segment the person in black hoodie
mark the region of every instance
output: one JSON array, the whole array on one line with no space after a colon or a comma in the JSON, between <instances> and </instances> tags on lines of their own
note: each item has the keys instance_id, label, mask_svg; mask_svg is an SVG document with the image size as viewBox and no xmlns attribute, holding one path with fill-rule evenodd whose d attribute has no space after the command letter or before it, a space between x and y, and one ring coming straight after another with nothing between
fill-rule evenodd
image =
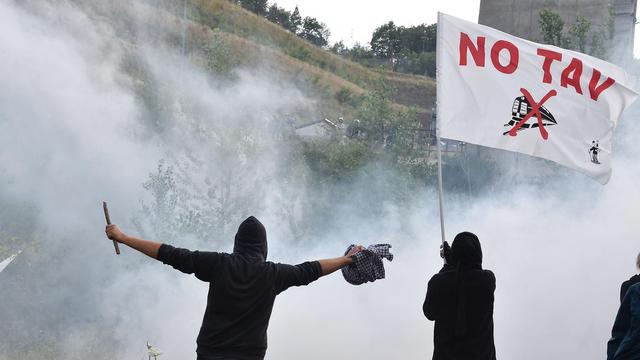
<instances>
[{"instance_id":1,"label":"person in black hoodie","mask_svg":"<svg viewBox=\"0 0 640 360\"><path fill-rule=\"evenodd\" d=\"M629 280L624 281L621 286L620 296L620 300L622 304L622 302L628 290L631 286L635 284L640 283L640 275L638 274L632 276ZM639 271L640 269L640 255L639 253L636 259L636 265Z\"/></svg>"},{"instance_id":2,"label":"person in black hoodie","mask_svg":"<svg viewBox=\"0 0 640 360\"><path fill-rule=\"evenodd\" d=\"M107 237L129 246L182 272L195 275L198 279L210 283L205 313L197 340L197 360L259 360L264 358L267 347L267 328L276 296L290 287L306 285L351 263L351 256L362 250L361 246L356 247L346 255L338 258L308 262L297 265L278 264L267 261L267 240L265 228L259 220L252 216L241 223L236 235L232 254L216 252L192 251L126 235L115 225L107 225L106 230Z\"/></svg>"},{"instance_id":3,"label":"person in black hoodie","mask_svg":"<svg viewBox=\"0 0 640 360\"><path fill-rule=\"evenodd\" d=\"M496 356L493 333L493 313L495 282L495 276L491 271L482 269L482 252L480 242L476 235L469 232L462 232L456 236L449 252L446 241L442 254L445 259L445 264L441 271L433 276L428 284L427 292L423 307L423 313L430 320L435 321L433 360L495 360Z\"/></svg>"},{"instance_id":4,"label":"person in black hoodie","mask_svg":"<svg viewBox=\"0 0 640 360\"><path fill-rule=\"evenodd\" d=\"M619 308L612 330L612 335L607 344L607 360L636 360L640 359L640 284L637 283L629 287Z\"/></svg>"}]
</instances>

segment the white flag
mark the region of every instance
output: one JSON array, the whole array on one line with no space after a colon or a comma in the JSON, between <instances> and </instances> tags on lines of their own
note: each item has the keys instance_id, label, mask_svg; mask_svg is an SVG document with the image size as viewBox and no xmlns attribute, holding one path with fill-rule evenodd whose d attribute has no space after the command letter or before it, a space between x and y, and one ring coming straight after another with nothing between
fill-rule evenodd
<instances>
[{"instance_id":1,"label":"white flag","mask_svg":"<svg viewBox=\"0 0 640 360\"><path fill-rule=\"evenodd\" d=\"M518 152L547 159L582 172L603 184L607 183L611 174L611 146L613 131L621 114L639 95L629 87L629 80L624 70L612 64L587 55L549 45L543 45L519 38L497 30L439 13L437 47L438 77L437 81L438 119L441 137L501 149Z\"/></svg>"}]
</instances>

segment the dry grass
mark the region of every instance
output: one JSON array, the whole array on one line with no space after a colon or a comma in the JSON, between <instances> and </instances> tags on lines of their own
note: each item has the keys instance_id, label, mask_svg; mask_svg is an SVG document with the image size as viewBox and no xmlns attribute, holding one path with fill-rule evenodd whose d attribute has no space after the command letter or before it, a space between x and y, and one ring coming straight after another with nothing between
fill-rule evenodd
<instances>
[{"instance_id":1,"label":"dry grass","mask_svg":"<svg viewBox=\"0 0 640 360\"><path fill-rule=\"evenodd\" d=\"M315 90L315 96L319 97L325 116L340 115L348 116L353 112L353 108L336 100L337 94L342 90L358 96L375 87L381 77L395 90L393 96L397 108L415 107L422 118L430 116L431 101L435 93L435 80L426 77L414 75L394 73L378 69L367 68L313 45L282 28L226 0L189 0L190 6L189 19L187 23L188 39L187 47L197 53L199 48L211 43L215 38L224 40L231 48L240 66L251 67L260 66L276 73L284 80L304 81ZM174 15L175 11L164 11L149 5L148 10L157 14L146 17L152 27L157 27L169 42L178 42L181 36L182 20ZM177 0L164 0L165 6L167 2Z\"/></svg>"},{"instance_id":2,"label":"dry grass","mask_svg":"<svg viewBox=\"0 0 640 360\"><path fill-rule=\"evenodd\" d=\"M395 73L382 70L368 68L315 46L280 27L226 0L192 0L192 4L198 11L198 22L212 28L217 28L271 48L277 49L284 54L335 75L334 79L340 78L361 88L366 89L376 85L377 80L382 76L388 84L397 89L397 101L405 105L418 107L426 109L430 108L431 97L435 95L435 80L426 77L415 75ZM407 92L417 92L417 96Z\"/></svg>"}]
</instances>

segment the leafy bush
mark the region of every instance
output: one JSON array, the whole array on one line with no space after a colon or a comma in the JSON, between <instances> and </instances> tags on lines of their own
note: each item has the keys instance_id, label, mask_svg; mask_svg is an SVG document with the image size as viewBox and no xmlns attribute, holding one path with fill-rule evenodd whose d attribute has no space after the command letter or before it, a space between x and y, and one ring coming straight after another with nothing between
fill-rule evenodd
<instances>
[{"instance_id":1,"label":"leafy bush","mask_svg":"<svg viewBox=\"0 0 640 360\"><path fill-rule=\"evenodd\" d=\"M310 59L311 55L310 51L306 48L301 46L297 46L288 51L288 55L302 61L306 61Z\"/></svg>"},{"instance_id":2,"label":"leafy bush","mask_svg":"<svg viewBox=\"0 0 640 360\"><path fill-rule=\"evenodd\" d=\"M353 93L350 89L346 88L341 88L336 94L335 96L337 101L341 104L352 104L353 100Z\"/></svg>"}]
</instances>

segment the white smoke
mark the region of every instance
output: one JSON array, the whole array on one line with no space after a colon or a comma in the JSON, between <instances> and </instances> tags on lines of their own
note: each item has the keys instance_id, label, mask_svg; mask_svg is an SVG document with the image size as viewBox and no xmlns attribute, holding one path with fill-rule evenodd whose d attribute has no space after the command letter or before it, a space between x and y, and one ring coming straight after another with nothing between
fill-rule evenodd
<instances>
[{"instance_id":1,"label":"white smoke","mask_svg":"<svg viewBox=\"0 0 640 360\"><path fill-rule=\"evenodd\" d=\"M140 186L163 158L176 165L195 187L205 189L207 183L234 182L238 202L246 200L243 193L255 199L239 205L238 213L258 216L267 226L271 260L292 263L340 255L349 244L390 242L396 258L386 263L387 279L354 288L336 274L303 288L290 289L277 299L270 325L268 359L323 359L327 358L414 359L431 357L433 325L421 313L428 279L441 267L436 194L427 188L409 203L384 203L375 217L363 207L360 196L335 199L335 220L320 238L298 238L280 214L286 206L295 217L314 192L302 179L294 181L280 173L281 156L291 150L277 138L278 115L314 107L301 90L259 69L236 71L232 80L214 77L166 48L142 41L134 55L148 73L165 116L157 130L146 123L148 108L136 91L139 80L123 72L122 65L131 54L131 45L118 41L109 25L69 4L20 6L11 0L0 2L0 119L0 176L2 199L34 203L39 211L33 227L38 229L55 282L14 311L25 311L25 323L45 315L37 313L36 304L59 304L57 320L70 323L65 334L51 335L62 340L54 355L22 354L23 358L142 358L147 340L164 351L163 359L194 358L196 337L206 302L207 285L125 248L121 256L114 256L110 241L104 240L100 201L109 200L112 220L131 233L138 230L131 221L141 200L152 201ZM533 178L541 163L520 156L518 169L509 169L509 177L523 176L520 183L505 179L472 198L449 195L445 201L448 239L464 229L476 233L484 246L484 266L496 273L495 334L499 359L601 359L617 308L619 284L633 272L640 224L633 217L640 212L639 164L633 141L624 141L615 162L613 179L605 188L569 171L551 171L560 178ZM235 224L227 224L229 237L204 243L189 236L174 241L179 246L198 246L207 250L230 251ZM0 321L0 335L34 329L24 324L11 327ZM618 134L626 140L637 128L628 116ZM52 332L45 327L29 337L34 348ZM382 171L367 174L354 188L367 189L371 176L390 176ZM183 201L204 207L208 200L188 198ZM0 275L0 285L11 280L7 270ZM10 342L0 353L14 354ZM485 181L470 174L474 183ZM250 207L257 198L262 206Z\"/></svg>"}]
</instances>

